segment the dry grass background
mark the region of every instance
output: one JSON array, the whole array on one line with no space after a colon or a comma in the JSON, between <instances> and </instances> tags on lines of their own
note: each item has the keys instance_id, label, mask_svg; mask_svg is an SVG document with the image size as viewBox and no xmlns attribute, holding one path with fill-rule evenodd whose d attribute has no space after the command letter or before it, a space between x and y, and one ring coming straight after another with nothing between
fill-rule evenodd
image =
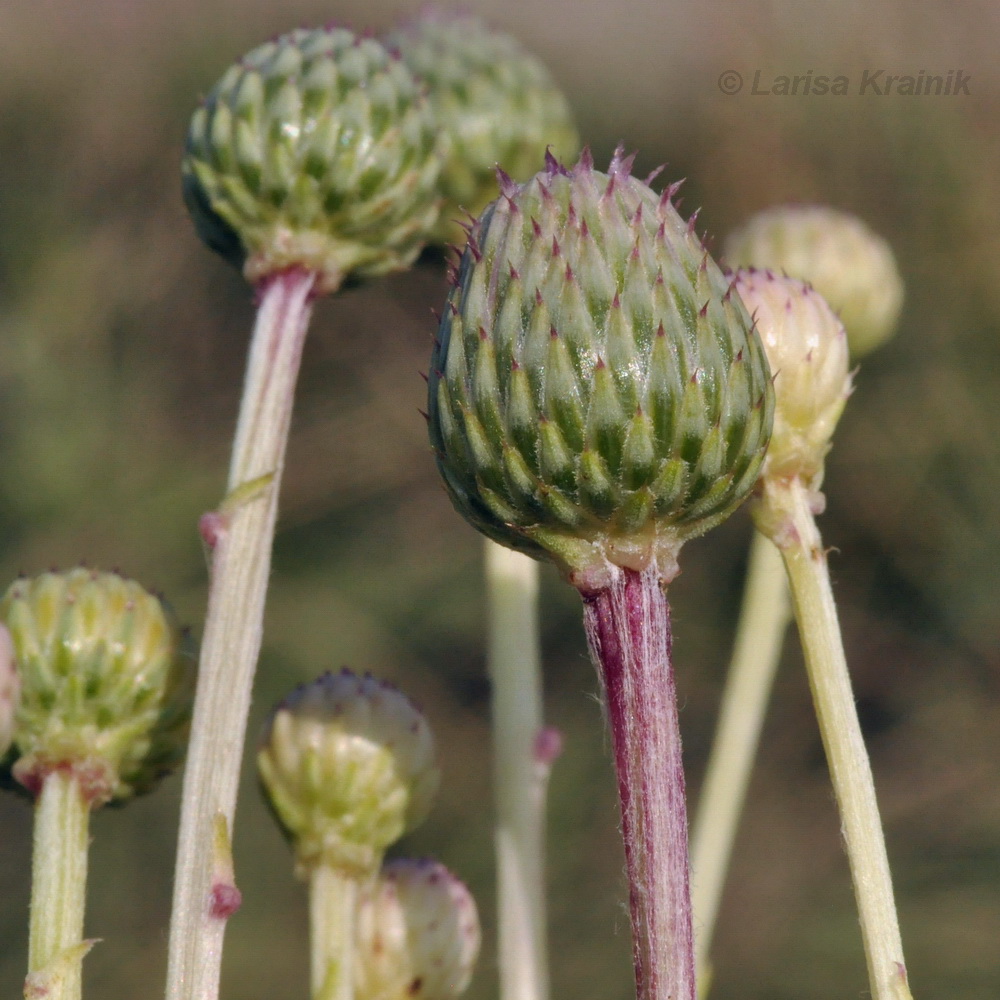
<instances>
[{"instance_id":1,"label":"dry grass background","mask_svg":"<svg viewBox=\"0 0 1000 1000\"><path fill-rule=\"evenodd\" d=\"M773 201L821 199L864 216L897 247L909 294L900 336L864 365L829 462L824 537L839 550L833 563L849 652L882 800L915 996L945 1000L994 1000L1000 993L1000 664L998 649L1000 438L999 80L995 68L1000 9L984 1L927 7L901 3L604 3L472 3L547 59L566 89L599 163L619 140L640 151L639 169L669 161L668 178L687 176L686 205L716 235ZM118 567L167 593L183 619L200 631L206 576L194 524L220 495L253 307L243 282L197 243L179 200L178 166L186 120L195 101L238 53L277 31L332 19L380 28L417 5L216 0L0 0L0 579L79 561ZM384 279L320 305L307 350L289 458L265 642L251 728L292 684L344 663L397 681L425 705L441 744L446 780L432 820L403 847L440 857L470 882L492 933L488 735L477 539L452 511L437 482L419 417L434 308L443 301L443 268L429 257L409 273ZM714 995L720 1000L802 1000L865 995L864 965L838 828L794 637L790 637L721 921ZM611 771L573 595L548 574L543 595L549 717L567 736L552 782L551 914L556 997L630 997L628 932ZM152 797L95 817L88 933L105 939L85 963L89 1000L157 995L162 985L179 779L173 777ZM247 777L236 834L237 872L246 903L229 930L223 993L232 999L306 995L305 907L286 854ZM683 575L673 587L682 714L692 796L703 770L738 598L749 523L744 514L686 550ZM723 97L715 84L721 71L848 74L884 65L889 72L970 72L970 97ZM25 949L31 812L10 795L0 801L0 993L19 996ZM494 958L488 943L470 996L496 997Z\"/></svg>"}]
</instances>

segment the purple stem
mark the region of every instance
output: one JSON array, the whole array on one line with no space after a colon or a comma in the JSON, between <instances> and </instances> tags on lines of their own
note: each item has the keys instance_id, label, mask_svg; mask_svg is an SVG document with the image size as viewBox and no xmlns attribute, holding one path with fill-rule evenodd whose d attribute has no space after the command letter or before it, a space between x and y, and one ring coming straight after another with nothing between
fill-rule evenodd
<instances>
[{"instance_id":1,"label":"purple stem","mask_svg":"<svg viewBox=\"0 0 1000 1000\"><path fill-rule=\"evenodd\" d=\"M655 567L643 571L621 570L609 587L584 595L584 622L590 650L602 682L616 765L627 873L629 881L634 963L638 1000L696 1000L684 774L671 652L669 607Z\"/></svg>"}]
</instances>

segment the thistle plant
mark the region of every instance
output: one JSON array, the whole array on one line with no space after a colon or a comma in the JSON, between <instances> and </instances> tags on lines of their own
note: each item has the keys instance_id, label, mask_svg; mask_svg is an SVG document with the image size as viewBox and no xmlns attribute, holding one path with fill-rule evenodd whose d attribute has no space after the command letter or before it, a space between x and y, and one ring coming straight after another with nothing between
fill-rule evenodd
<instances>
[{"instance_id":1,"label":"thistle plant","mask_svg":"<svg viewBox=\"0 0 1000 1000\"><path fill-rule=\"evenodd\" d=\"M877 1000L906 1000L910 997L889 868L871 770L856 711L829 576L827 557L813 515L822 512L825 502L820 488L833 431L852 388L845 329L821 296L805 283L766 271L740 271L735 286L755 319L775 374L775 427L753 510L755 525L779 549L786 569L813 699L839 809L860 917L872 996Z\"/></svg>"},{"instance_id":2,"label":"thistle plant","mask_svg":"<svg viewBox=\"0 0 1000 1000\"><path fill-rule=\"evenodd\" d=\"M149 790L181 759L190 711L191 665L174 621L159 599L120 575L80 569L14 581L0 602L0 619L4 623L0 694L14 692L11 664L16 672L17 699L0 706L0 722L7 731L11 746L4 763L12 779L35 801L30 938L25 996L77 1000L81 992L81 962L94 942L83 939L90 812L109 802L122 802Z\"/></svg>"},{"instance_id":3,"label":"thistle plant","mask_svg":"<svg viewBox=\"0 0 1000 1000\"><path fill-rule=\"evenodd\" d=\"M763 535L756 531L751 543L746 582L729 673L721 701L719 722L710 755L692 836L692 864L697 876L692 897L698 930L696 950L699 980L707 991L712 936L736 832L791 610L785 571L778 549ZM726 255L731 264L752 265L802 279L818 290L844 321L850 351L855 360L881 344L895 331L904 289L890 248L859 219L824 206L780 206L763 211L727 240Z\"/></svg>"},{"instance_id":4,"label":"thistle plant","mask_svg":"<svg viewBox=\"0 0 1000 1000\"><path fill-rule=\"evenodd\" d=\"M297 30L248 53L224 74L192 118L183 169L185 198L201 237L242 271L257 290L258 308L225 497L219 509L202 517L202 534L211 552L210 589L189 765L186 772L172 916L167 995L170 999L215 997L228 906L215 907L213 900L237 900L228 845L252 682L259 649L278 493L303 342L315 297L338 290L345 280L388 273L412 262L437 217L439 160L434 119L421 88L409 70L373 38L359 38L344 28Z\"/></svg>"},{"instance_id":5,"label":"thistle plant","mask_svg":"<svg viewBox=\"0 0 1000 1000\"><path fill-rule=\"evenodd\" d=\"M404 61L428 87L428 95L444 137L444 165L439 182L445 201L433 239L444 244L464 240L463 217L476 217L497 194L495 174L497 165L517 181L531 176L547 147L562 159L577 155L580 143L567 100L557 86L545 65L510 35L492 27L470 12L429 9L386 35L386 44L400 53Z\"/></svg>"},{"instance_id":6,"label":"thistle plant","mask_svg":"<svg viewBox=\"0 0 1000 1000\"><path fill-rule=\"evenodd\" d=\"M458 511L490 538L538 558L551 559L582 595L588 642L601 679L617 769L630 897L636 981L640 1000L692 1000L695 988L683 775L670 649L669 612L662 588L675 577L680 546L725 518L751 490L761 466L771 426L770 371L746 310L671 200L673 187L660 196L630 174L631 159L616 154L606 175L596 171L587 152L570 170L548 157L546 169L521 186L500 175L502 193L472 228L441 323L429 377L429 433L447 489Z\"/></svg>"}]
</instances>

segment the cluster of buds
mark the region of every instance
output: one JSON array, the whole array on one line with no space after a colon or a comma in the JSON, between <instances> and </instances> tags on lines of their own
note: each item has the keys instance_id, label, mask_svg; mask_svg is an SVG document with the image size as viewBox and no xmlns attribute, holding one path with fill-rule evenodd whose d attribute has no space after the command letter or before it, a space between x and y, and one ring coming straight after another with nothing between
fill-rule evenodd
<instances>
[{"instance_id":1,"label":"cluster of buds","mask_svg":"<svg viewBox=\"0 0 1000 1000\"><path fill-rule=\"evenodd\" d=\"M37 794L48 772L68 769L77 776L90 806L124 800L149 789L181 759L191 706L193 672L191 658L170 612L159 598L117 574L79 568L63 573L50 572L34 578L16 580L0 601L0 619L5 627L0 652L0 744L5 734L12 747L6 761L15 780L31 794Z\"/></svg>"}]
</instances>

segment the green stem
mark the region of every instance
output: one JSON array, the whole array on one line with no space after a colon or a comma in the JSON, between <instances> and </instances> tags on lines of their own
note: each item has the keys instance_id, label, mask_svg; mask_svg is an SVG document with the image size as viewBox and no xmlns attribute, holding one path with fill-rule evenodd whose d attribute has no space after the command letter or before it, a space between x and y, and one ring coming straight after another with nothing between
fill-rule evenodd
<instances>
[{"instance_id":1,"label":"green stem","mask_svg":"<svg viewBox=\"0 0 1000 1000\"><path fill-rule=\"evenodd\" d=\"M201 533L211 551L209 599L201 651L198 683L184 783L170 935L167 1000L215 1000L218 994L224 927L238 897L230 874L220 873L216 832L221 827L231 832L253 679L259 653L280 482L301 355L310 313L316 274L295 269L272 276L261 284L259 309L252 340L225 501L220 510L202 518Z\"/></svg>"},{"instance_id":2,"label":"green stem","mask_svg":"<svg viewBox=\"0 0 1000 1000\"><path fill-rule=\"evenodd\" d=\"M812 694L838 805L860 919L873 1000L910 1000L887 854L880 820L871 769L856 710L824 551L811 506L816 498L798 478L788 481L766 482L761 522L776 526L772 533L785 561Z\"/></svg>"},{"instance_id":3,"label":"green stem","mask_svg":"<svg viewBox=\"0 0 1000 1000\"><path fill-rule=\"evenodd\" d=\"M498 896L498 945L501 1000L549 1000L544 873L545 801L551 758L540 752L543 735L543 697L537 615L538 564L528 557L487 540L485 552L485 568L489 614L489 657L493 726Z\"/></svg>"},{"instance_id":4,"label":"green stem","mask_svg":"<svg viewBox=\"0 0 1000 1000\"><path fill-rule=\"evenodd\" d=\"M79 1000L82 994L82 960L92 943L83 940L83 929L88 857L90 808L81 791L79 780L69 768L51 771L44 780L35 806L28 972L24 990L26 999L43 996L48 1000Z\"/></svg>"},{"instance_id":5,"label":"green stem","mask_svg":"<svg viewBox=\"0 0 1000 1000\"><path fill-rule=\"evenodd\" d=\"M355 878L333 867L321 865L311 871L309 877L311 965L311 988L312 1000L354 1000L354 957L356 933L355 929L358 883Z\"/></svg>"},{"instance_id":6,"label":"green stem","mask_svg":"<svg viewBox=\"0 0 1000 1000\"><path fill-rule=\"evenodd\" d=\"M748 570L731 663L722 698L718 722L692 834L692 895L696 940L696 965L700 996L707 995L710 975L709 955L721 897L778 662L791 613L784 565L776 547L759 532L755 532L751 545Z\"/></svg>"}]
</instances>

